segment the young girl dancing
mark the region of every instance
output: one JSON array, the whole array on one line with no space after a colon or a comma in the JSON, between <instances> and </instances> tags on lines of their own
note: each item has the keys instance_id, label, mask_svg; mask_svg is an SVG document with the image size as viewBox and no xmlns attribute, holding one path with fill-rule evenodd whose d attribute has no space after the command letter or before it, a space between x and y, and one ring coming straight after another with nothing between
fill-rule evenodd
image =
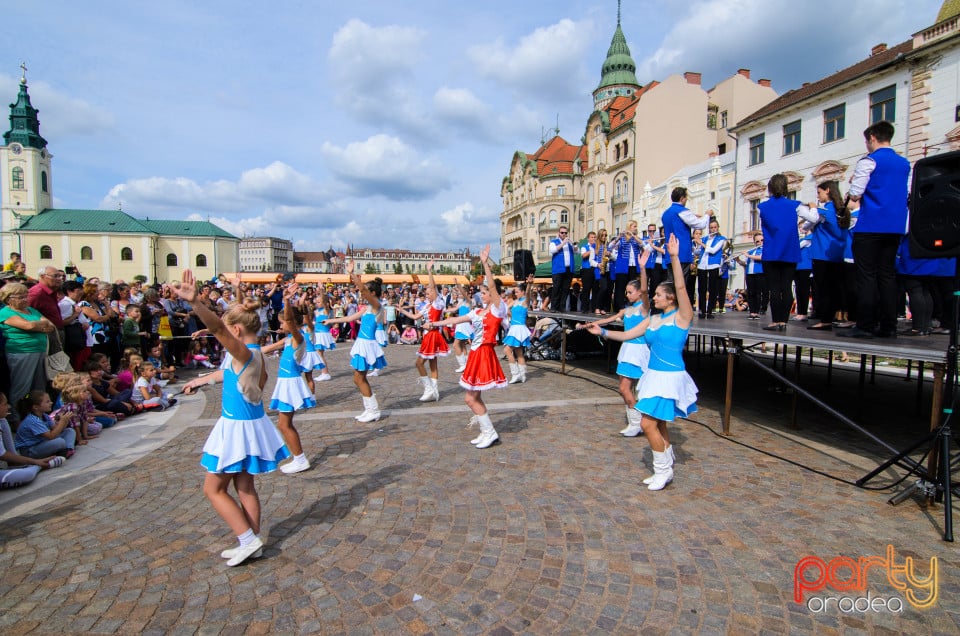
<instances>
[{"instance_id":1,"label":"young girl dancing","mask_svg":"<svg viewBox=\"0 0 960 636\"><path fill-rule=\"evenodd\" d=\"M372 370L378 370L387 366L383 351L375 338L376 325L381 308L379 299L381 292L381 280L377 278L364 285L361 281L359 274L354 275L354 261L348 261L346 265L347 272L367 303L366 307L349 316L324 320L326 325L347 323L360 319L360 328L351 351L351 365L354 370L354 381L363 399L364 411L354 419L361 422L379 421L381 415L379 405L367 379L367 373Z\"/></svg>"},{"instance_id":2,"label":"young girl dancing","mask_svg":"<svg viewBox=\"0 0 960 636\"><path fill-rule=\"evenodd\" d=\"M458 364L458 368L454 371L461 374L465 369L470 349L470 344L473 337L473 328L471 322L464 322L456 325L455 330L453 347ZM459 300L456 309L456 315L461 317L470 313L471 309L471 299L465 286L459 285Z\"/></svg>"},{"instance_id":3,"label":"young girl dancing","mask_svg":"<svg viewBox=\"0 0 960 636\"><path fill-rule=\"evenodd\" d=\"M527 325L528 309L525 291L526 285L522 283L510 294L508 304L509 312L509 328L503 341L511 373L510 384L526 381L526 360L524 354L524 348L530 345L531 332Z\"/></svg>"},{"instance_id":4,"label":"young girl dancing","mask_svg":"<svg viewBox=\"0 0 960 636\"><path fill-rule=\"evenodd\" d=\"M419 401L439 400L438 377L438 357L446 357L449 353L449 348L440 330L435 328L428 328L426 324L435 323L441 319L445 308L445 304L438 294L433 273L434 261L430 260L427 265L429 281L425 294L427 302L422 312L418 314L408 312L401 308L397 308L400 313L415 321L421 318L425 320L423 337L417 355L416 366L419 376L419 381L424 389ZM430 377L427 376L426 361L429 361L430 371Z\"/></svg>"},{"instance_id":5,"label":"young girl dancing","mask_svg":"<svg viewBox=\"0 0 960 636\"><path fill-rule=\"evenodd\" d=\"M192 305L198 317L228 353L221 368L203 377L192 380L184 385L184 392L190 394L197 386L223 381L222 413L204 445L201 465L208 470L203 487L204 493L217 512L237 535L240 545L220 553L231 567L262 554L260 501L255 486L254 475L274 471L281 460L291 456L277 429L265 414L262 402L262 394L267 378L263 356L258 343L260 323L256 313L239 303L230 308L222 320L204 303L196 301L198 295L194 275L190 270L184 270L181 284L176 286L177 295ZM239 503L230 495L228 488L232 482L237 492Z\"/></svg>"},{"instance_id":6,"label":"young girl dancing","mask_svg":"<svg viewBox=\"0 0 960 636\"><path fill-rule=\"evenodd\" d=\"M284 308L280 315L280 329L287 334L282 340L262 348L264 354L281 349L276 385L270 401L270 408L278 411L278 427L287 447L293 455L293 459L280 467L281 472L289 475L310 469L310 463L303 451L300 436L293 424L294 412L315 407L317 403L312 392L307 384L305 376L312 374L312 369L305 370L304 362L307 356L305 335L300 331L301 315L300 310L293 305L292 299L296 291L296 282L289 284L283 293Z\"/></svg>"},{"instance_id":7,"label":"young girl dancing","mask_svg":"<svg viewBox=\"0 0 960 636\"><path fill-rule=\"evenodd\" d=\"M325 372L325 363L314 345L314 336L313 325L309 318L309 313L295 306L297 322L300 325L299 330L303 338L304 352L302 358L299 363L303 371L303 377L312 395L315 391L314 372L317 371ZM306 307L311 306L308 302Z\"/></svg>"},{"instance_id":8,"label":"young girl dancing","mask_svg":"<svg viewBox=\"0 0 960 636\"><path fill-rule=\"evenodd\" d=\"M624 341L644 336L650 347L650 360L648 369L644 371L638 383L636 408L642 415L641 425L653 452L654 475L646 480L649 490L661 490L673 479L674 456L667 429L667 423L678 417L686 417L696 411L697 387L685 370L683 354L693 314L692 305L684 287L682 268L678 259L679 243L676 236L671 236L667 246L675 283L664 282L657 287L653 300L654 306L663 312L644 319L640 324L624 332L609 332L595 323L588 326L590 332L613 340Z\"/></svg>"},{"instance_id":9,"label":"young girl dancing","mask_svg":"<svg viewBox=\"0 0 960 636\"><path fill-rule=\"evenodd\" d=\"M324 367L321 374L315 378L318 381L329 381L331 379L325 357L324 352L335 348L335 340L332 336L330 330L324 323L324 320L333 316L329 295L325 289L320 289L316 297L316 304L314 310L314 345L324 364Z\"/></svg>"},{"instance_id":10,"label":"young girl dancing","mask_svg":"<svg viewBox=\"0 0 960 636\"><path fill-rule=\"evenodd\" d=\"M619 391L624 401L626 409L627 426L619 432L622 436L634 437L642 433L641 413L635 409L636 399L635 387L649 364L650 351L643 335L623 342L618 355L617 373L620 377ZM622 319L624 331L629 331L645 320L650 313L645 301L648 297L648 288L645 264L652 251L644 250L641 255L639 268L640 280L632 279L627 284L625 290L627 305L614 315L595 321L594 325L602 326L618 319Z\"/></svg>"},{"instance_id":11,"label":"young girl dancing","mask_svg":"<svg viewBox=\"0 0 960 636\"><path fill-rule=\"evenodd\" d=\"M486 283L481 286L480 294L483 307L473 310L470 314L426 324L430 328L457 324L468 321L472 322L474 329L474 337L466 366L459 384L466 389L465 401L475 416L480 426L480 435L470 442L480 449L484 449L498 442L499 436L492 423L482 398L482 392L492 388L502 388L507 386L507 382L495 350L498 334L502 319L506 314L506 308L502 302L488 260L491 246L487 245L481 251L480 257L484 267Z\"/></svg>"}]
</instances>

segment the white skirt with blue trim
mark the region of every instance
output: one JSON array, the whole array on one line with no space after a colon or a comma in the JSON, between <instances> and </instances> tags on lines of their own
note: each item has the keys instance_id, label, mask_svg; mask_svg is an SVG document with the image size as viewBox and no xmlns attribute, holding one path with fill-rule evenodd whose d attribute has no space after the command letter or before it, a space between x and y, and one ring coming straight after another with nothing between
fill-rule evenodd
<instances>
[{"instance_id":1,"label":"white skirt with blue trim","mask_svg":"<svg viewBox=\"0 0 960 636\"><path fill-rule=\"evenodd\" d=\"M221 416L212 429L203 447L203 455L200 463L209 473L239 473L260 474L272 472L277 469L279 462L291 456L276 425L265 415L255 420L232 420Z\"/></svg>"},{"instance_id":2,"label":"white skirt with blue trim","mask_svg":"<svg viewBox=\"0 0 960 636\"><path fill-rule=\"evenodd\" d=\"M270 402L270 408L282 412L292 412L315 407L317 403L305 380L302 376L291 378L278 378Z\"/></svg>"},{"instance_id":3,"label":"white skirt with blue trim","mask_svg":"<svg viewBox=\"0 0 960 636\"><path fill-rule=\"evenodd\" d=\"M618 355L618 364L616 373L621 376L633 379L639 379L647 369L649 365L650 355L649 345L630 342L623 342Z\"/></svg>"},{"instance_id":4,"label":"white skirt with blue trim","mask_svg":"<svg viewBox=\"0 0 960 636\"><path fill-rule=\"evenodd\" d=\"M684 371L665 371L646 369L637 384L637 402L635 408L642 413L659 420L670 422L677 418L684 418L697 411L696 404L698 389L692 378Z\"/></svg>"},{"instance_id":5,"label":"white skirt with blue trim","mask_svg":"<svg viewBox=\"0 0 960 636\"><path fill-rule=\"evenodd\" d=\"M325 368L325 364L317 351L304 351L298 363L298 364L304 373L316 370L320 370Z\"/></svg>"},{"instance_id":6,"label":"white skirt with blue trim","mask_svg":"<svg viewBox=\"0 0 960 636\"><path fill-rule=\"evenodd\" d=\"M351 367L358 371L367 371L385 368L387 364L382 348L376 341L367 339L358 339L354 343L351 349Z\"/></svg>"},{"instance_id":7,"label":"white skirt with blue trim","mask_svg":"<svg viewBox=\"0 0 960 636\"><path fill-rule=\"evenodd\" d=\"M319 350L332 350L336 348L336 343L329 331L317 331L314 335L314 345Z\"/></svg>"},{"instance_id":8,"label":"white skirt with blue trim","mask_svg":"<svg viewBox=\"0 0 960 636\"><path fill-rule=\"evenodd\" d=\"M526 325L514 324L516 325L511 325L503 341L504 345L512 347L525 347L529 346L531 337L531 332Z\"/></svg>"}]
</instances>

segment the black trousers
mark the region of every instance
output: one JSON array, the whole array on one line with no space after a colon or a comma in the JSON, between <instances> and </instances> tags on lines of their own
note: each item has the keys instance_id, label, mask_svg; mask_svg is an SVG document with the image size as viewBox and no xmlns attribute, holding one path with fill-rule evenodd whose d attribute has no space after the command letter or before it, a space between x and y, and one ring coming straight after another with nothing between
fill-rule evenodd
<instances>
[{"instance_id":1,"label":"black trousers","mask_svg":"<svg viewBox=\"0 0 960 636\"><path fill-rule=\"evenodd\" d=\"M550 300L550 312L562 312L566 311L566 305L569 294L573 276L572 272L566 270L566 272L552 275L552 286Z\"/></svg>"},{"instance_id":2,"label":"black trousers","mask_svg":"<svg viewBox=\"0 0 960 636\"><path fill-rule=\"evenodd\" d=\"M897 286L895 264L901 236L897 234L869 233L854 232L853 239L853 251L856 268L857 308L857 327L864 331L872 331L877 328L884 333L894 332L896 328L896 304Z\"/></svg>"},{"instance_id":3,"label":"black trousers","mask_svg":"<svg viewBox=\"0 0 960 636\"><path fill-rule=\"evenodd\" d=\"M698 297L697 307L700 314L712 315L719 299L721 309L722 307L722 297L720 294L720 275L719 268L706 270L700 269L697 275Z\"/></svg>"},{"instance_id":4,"label":"black trousers","mask_svg":"<svg viewBox=\"0 0 960 636\"><path fill-rule=\"evenodd\" d=\"M771 320L775 323L784 323L788 321L792 302L792 284L796 267L796 263L780 261L764 261L763 266L770 295Z\"/></svg>"},{"instance_id":5,"label":"black trousers","mask_svg":"<svg viewBox=\"0 0 960 636\"><path fill-rule=\"evenodd\" d=\"M638 277L638 271L636 267L631 266L626 273L620 273L616 274L613 303L613 311L616 312L625 306L626 302L625 297L625 290L628 282Z\"/></svg>"},{"instance_id":6,"label":"black trousers","mask_svg":"<svg viewBox=\"0 0 960 636\"><path fill-rule=\"evenodd\" d=\"M794 276L794 284L796 304L797 307L796 314L805 316L808 314L811 288L811 274L812 270L806 269L796 269Z\"/></svg>"},{"instance_id":7,"label":"black trousers","mask_svg":"<svg viewBox=\"0 0 960 636\"><path fill-rule=\"evenodd\" d=\"M931 277L905 276L903 280L904 286L909 297L909 305L912 317L912 329L919 331L926 332L930 330L934 307L932 294L933 284Z\"/></svg>"},{"instance_id":8,"label":"black trousers","mask_svg":"<svg viewBox=\"0 0 960 636\"><path fill-rule=\"evenodd\" d=\"M830 324L835 318L836 313L843 305L843 289L844 271L843 262L834 262L814 260L813 265L814 289L813 287L814 305L817 318L820 322Z\"/></svg>"},{"instance_id":9,"label":"black trousers","mask_svg":"<svg viewBox=\"0 0 960 636\"><path fill-rule=\"evenodd\" d=\"M750 314L766 314L769 299L765 274L746 274L747 298Z\"/></svg>"},{"instance_id":10,"label":"black trousers","mask_svg":"<svg viewBox=\"0 0 960 636\"><path fill-rule=\"evenodd\" d=\"M593 305L596 300L593 296L595 293L595 272L594 268L582 268L580 272L581 287L580 298L580 308L582 312L587 313L593 311Z\"/></svg>"},{"instance_id":11,"label":"black trousers","mask_svg":"<svg viewBox=\"0 0 960 636\"><path fill-rule=\"evenodd\" d=\"M652 308L652 299L658 285L666 279L666 270L659 266L646 268L648 286L649 302L648 306Z\"/></svg>"}]
</instances>

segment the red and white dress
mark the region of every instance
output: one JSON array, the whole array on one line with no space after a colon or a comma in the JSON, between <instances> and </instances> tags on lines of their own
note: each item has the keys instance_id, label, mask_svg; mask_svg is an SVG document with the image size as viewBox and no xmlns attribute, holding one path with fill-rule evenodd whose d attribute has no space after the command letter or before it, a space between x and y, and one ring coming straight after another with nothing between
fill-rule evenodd
<instances>
[{"instance_id":1,"label":"red and white dress","mask_svg":"<svg viewBox=\"0 0 960 636\"><path fill-rule=\"evenodd\" d=\"M422 338L420 347L417 355L422 358L427 359L434 359L438 357L446 357L449 353L449 347L439 328L432 327L431 329L426 330ZM428 307L427 320L431 323L441 320L443 316L445 305L442 299L438 298Z\"/></svg>"},{"instance_id":2,"label":"red and white dress","mask_svg":"<svg viewBox=\"0 0 960 636\"><path fill-rule=\"evenodd\" d=\"M473 338L466 366L459 382L462 387L471 391L483 391L493 388L506 388L507 381L496 352L495 347L501 322L507 311L506 306L502 302L498 305L471 311L469 315L474 328Z\"/></svg>"}]
</instances>

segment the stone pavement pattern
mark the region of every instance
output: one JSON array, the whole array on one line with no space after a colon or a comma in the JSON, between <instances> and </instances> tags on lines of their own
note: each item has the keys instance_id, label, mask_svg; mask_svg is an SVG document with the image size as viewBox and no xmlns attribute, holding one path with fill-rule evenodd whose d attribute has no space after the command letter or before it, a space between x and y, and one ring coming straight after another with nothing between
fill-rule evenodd
<instances>
[{"instance_id":1,"label":"stone pavement pattern","mask_svg":"<svg viewBox=\"0 0 960 636\"><path fill-rule=\"evenodd\" d=\"M441 402L419 403L411 347L390 347L388 371L371 381L387 414L379 423L359 424L352 419L362 407L346 368L346 347L329 356L335 381L317 384L320 407L295 418L313 469L290 477L278 472L258 479L267 547L263 558L228 569L217 553L236 541L202 495L198 452L219 411L218 389L182 402L175 417L189 421L182 434L139 460L48 505L0 522L0 633L254 634L259 633L389 634L722 633L958 633L957 547L939 540L940 511L925 513L913 502L889 507L888 494L864 491L820 476L719 437L718 403L705 398L693 420L672 427L678 458L675 481L661 493L648 492L639 482L651 470L647 442L618 436L624 417L613 376L581 372L562 377L545 363L531 363L528 383L486 394L503 443L481 452L474 449L452 357L441 361ZM922 574L931 555L940 558L939 600L923 612L907 606L904 613L815 613L792 599L794 565L803 557L883 555L888 543L915 559ZM860 467L765 428L735 421L736 440L775 451L850 480L863 475ZM879 576L870 576L872 596L898 594Z\"/></svg>"}]
</instances>

